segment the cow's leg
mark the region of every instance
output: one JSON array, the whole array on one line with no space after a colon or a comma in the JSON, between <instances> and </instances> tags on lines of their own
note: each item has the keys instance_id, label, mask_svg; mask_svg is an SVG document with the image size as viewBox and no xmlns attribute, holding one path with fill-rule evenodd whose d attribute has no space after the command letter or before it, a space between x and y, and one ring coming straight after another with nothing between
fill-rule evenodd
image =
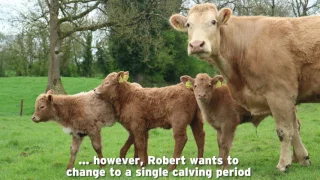
<instances>
[{"instance_id":1,"label":"cow's leg","mask_svg":"<svg viewBox=\"0 0 320 180\"><path fill-rule=\"evenodd\" d=\"M173 158L180 158L184 147L188 139L186 132L186 126L181 124L182 125L176 125L172 126L173 130L174 137L175 143ZM170 170L170 171L176 168L177 165L175 164L171 164L170 166L169 164L168 170Z\"/></svg>"},{"instance_id":2,"label":"cow's leg","mask_svg":"<svg viewBox=\"0 0 320 180\"><path fill-rule=\"evenodd\" d=\"M196 142L198 150L198 158L203 158L204 151L205 137L205 133L203 129L203 124L204 126L201 116L201 112L199 112L199 115L195 117L195 118L191 123L190 125Z\"/></svg>"},{"instance_id":3,"label":"cow's leg","mask_svg":"<svg viewBox=\"0 0 320 180\"><path fill-rule=\"evenodd\" d=\"M99 133L94 134L90 134L89 137L91 141L91 143L98 156L99 159L102 159L103 158L102 149L101 139L100 130ZM100 164L100 167L103 168L105 164Z\"/></svg>"},{"instance_id":4,"label":"cow's leg","mask_svg":"<svg viewBox=\"0 0 320 180\"><path fill-rule=\"evenodd\" d=\"M294 133L293 136L292 141L291 143L294 149L294 154L296 157L296 158L301 165L307 166L311 164L311 162L309 158L308 153L302 142L300 135L299 124L298 119L296 116L296 121L293 124ZM294 114L296 115L296 113Z\"/></svg>"},{"instance_id":5,"label":"cow's leg","mask_svg":"<svg viewBox=\"0 0 320 180\"><path fill-rule=\"evenodd\" d=\"M136 127L132 129L133 134L134 136L135 144L138 155L139 159L140 157L139 166L141 166L141 167L146 165L147 163L147 156L145 151L146 149L146 135L147 131L145 127L139 126L141 127Z\"/></svg>"},{"instance_id":6,"label":"cow's leg","mask_svg":"<svg viewBox=\"0 0 320 180\"><path fill-rule=\"evenodd\" d=\"M270 109L275 120L277 134L281 143L280 158L277 167L280 171L285 171L290 166L291 162L290 148L291 142L295 137L295 140L293 144L296 149L297 154L298 158L301 156L307 156L307 153L301 141L300 136L294 136L294 124L296 124L296 120L295 109L294 101L289 97L289 98L282 94L270 93L267 99ZM301 150L304 149L304 152Z\"/></svg>"},{"instance_id":7,"label":"cow's leg","mask_svg":"<svg viewBox=\"0 0 320 180\"><path fill-rule=\"evenodd\" d=\"M78 152L80 146L83 139L83 137L80 137L72 135L72 143L70 149L70 157L69 162L67 166L67 169L69 169L73 168L77 152Z\"/></svg>"},{"instance_id":8,"label":"cow's leg","mask_svg":"<svg viewBox=\"0 0 320 180\"><path fill-rule=\"evenodd\" d=\"M120 158L125 158L127 153L130 148L132 144L134 144L134 137L132 133L133 132L129 132L129 135L127 140L122 148L121 147L120 154ZM136 147L134 146L135 148L135 156L136 154Z\"/></svg>"},{"instance_id":9,"label":"cow's leg","mask_svg":"<svg viewBox=\"0 0 320 180\"><path fill-rule=\"evenodd\" d=\"M219 155L223 160L223 164L222 169L228 169L229 165L227 159L229 155L229 154L232 144L234 137L234 136L236 129L236 125L234 125L228 126L226 125L221 128L220 146L219 152L220 151Z\"/></svg>"},{"instance_id":10,"label":"cow's leg","mask_svg":"<svg viewBox=\"0 0 320 180\"><path fill-rule=\"evenodd\" d=\"M299 160L296 154L294 147L293 146L293 151L292 162L295 163L299 162ZM298 126L299 136L300 134L301 123L298 117L297 120Z\"/></svg>"}]
</instances>

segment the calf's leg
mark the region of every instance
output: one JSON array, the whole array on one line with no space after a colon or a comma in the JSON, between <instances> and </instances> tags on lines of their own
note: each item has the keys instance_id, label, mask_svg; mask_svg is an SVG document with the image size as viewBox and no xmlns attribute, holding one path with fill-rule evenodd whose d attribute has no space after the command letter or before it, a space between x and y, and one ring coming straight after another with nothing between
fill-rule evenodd
<instances>
[{"instance_id":1,"label":"calf's leg","mask_svg":"<svg viewBox=\"0 0 320 180\"><path fill-rule=\"evenodd\" d=\"M91 141L91 143L98 156L99 159L102 159L103 157L102 151L101 138L100 132L96 134L92 134L92 136L90 133L89 137ZM105 164L100 164L100 167L103 168Z\"/></svg>"},{"instance_id":2,"label":"calf's leg","mask_svg":"<svg viewBox=\"0 0 320 180\"><path fill-rule=\"evenodd\" d=\"M199 109L195 118L191 123L190 125L196 142L198 150L198 158L203 158L204 151L205 137L205 133L203 129L203 124L204 126L202 119L200 110Z\"/></svg>"},{"instance_id":3,"label":"calf's leg","mask_svg":"<svg viewBox=\"0 0 320 180\"><path fill-rule=\"evenodd\" d=\"M129 132L129 135L127 140L124 145L121 149L120 152L120 158L125 158L127 153L130 148L132 144L134 144L134 137L132 132ZM134 146L135 152L134 156L136 157L137 155L136 148L135 144Z\"/></svg>"},{"instance_id":4,"label":"calf's leg","mask_svg":"<svg viewBox=\"0 0 320 180\"><path fill-rule=\"evenodd\" d=\"M70 169L74 167L74 164L76 156L80 146L83 139L83 137L80 137L72 135L72 143L70 149L70 157L69 162L67 166L67 169Z\"/></svg>"},{"instance_id":5,"label":"calf's leg","mask_svg":"<svg viewBox=\"0 0 320 180\"><path fill-rule=\"evenodd\" d=\"M236 129L237 126L235 125L223 125L221 128L220 142L219 151L219 157L222 158L223 162L222 170L223 169L228 169L229 165L227 159L229 155L229 154L232 144L234 137L234 136ZM240 121L235 121L238 122Z\"/></svg>"},{"instance_id":6,"label":"calf's leg","mask_svg":"<svg viewBox=\"0 0 320 180\"><path fill-rule=\"evenodd\" d=\"M174 151L173 158L180 158L184 147L186 143L188 138L186 132L186 126L182 125L178 126L172 126L174 135L175 145ZM176 168L177 165L175 164L173 164L168 167L168 170L172 170Z\"/></svg>"},{"instance_id":7,"label":"calf's leg","mask_svg":"<svg viewBox=\"0 0 320 180\"><path fill-rule=\"evenodd\" d=\"M148 134L147 130L145 128L141 127L136 127L138 128L133 128L132 133L133 131L134 139L135 143L137 152L140 159L139 164L141 167L146 165L147 163L148 158L147 157L147 153L145 152L147 148L146 147L147 143L146 145L147 139L146 134Z\"/></svg>"}]
</instances>

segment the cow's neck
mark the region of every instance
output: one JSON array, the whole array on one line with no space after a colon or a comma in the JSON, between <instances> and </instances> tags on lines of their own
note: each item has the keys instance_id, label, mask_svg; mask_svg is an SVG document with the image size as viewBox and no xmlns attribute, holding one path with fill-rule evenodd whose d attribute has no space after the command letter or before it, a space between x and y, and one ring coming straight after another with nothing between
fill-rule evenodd
<instances>
[{"instance_id":1,"label":"cow's neck","mask_svg":"<svg viewBox=\"0 0 320 180\"><path fill-rule=\"evenodd\" d=\"M251 42L259 35L260 27L256 25L256 21L258 18L254 19L250 19L250 21L246 18L232 16L229 21L227 25L222 25L220 28L220 49L219 53L210 57L214 63L214 64L226 78L231 85L238 87L243 87L246 83L245 77L242 76L241 68L239 66L244 63L249 44Z\"/></svg>"}]
</instances>

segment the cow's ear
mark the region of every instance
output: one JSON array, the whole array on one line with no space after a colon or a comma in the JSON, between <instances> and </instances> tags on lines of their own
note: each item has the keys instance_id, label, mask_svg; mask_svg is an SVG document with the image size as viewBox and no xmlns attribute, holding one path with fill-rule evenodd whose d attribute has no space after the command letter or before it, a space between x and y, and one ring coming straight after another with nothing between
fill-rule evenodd
<instances>
[{"instance_id":1,"label":"cow's ear","mask_svg":"<svg viewBox=\"0 0 320 180\"><path fill-rule=\"evenodd\" d=\"M171 16L169 21L172 27L178 31L185 32L187 32L187 28L186 25L187 21L187 17L184 16L179 14L175 14Z\"/></svg>"},{"instance_id":2,"label":"cow's ear","mask_svg":"<svg viewBox=\"0 0 320 180\"><path fill-rule=\"evenodd\" d=\"M49 103L53 103L53 97L50 93L48 96L48 101Z\"/></svg>"},{"instance_id":3,"label":"cow's ear","mask_svg":"<svg viewBox=\"0 0 320 180\"><path fill-rule=\"evenodd\" d=\"M54 94L54 90L52 89L51 89L47 91L46 94Z\"/></svg>"},{"instance_id":4,"label":"cow's ear","mask_svg":"<svg viewBox=\"0 0 320 180\"><path fill-rule=\"evenodd\" d=\"M229 19L230 18L232 14L232 10L229 8L222 8L218 13L218 21L221 25L226 24Z\"/></svg>"},{"instance_id":5,"label":"cow's ear","mask_svg":"<svg viewBox=\"0 0 320 180\"><path fill-rule=\"evenodd\" d=\"M224 80L223 76L219 75L216 76L211 79L211 84L212 82L213 87L217 87L215 86L220 80L221 84Z\"/></svg>"},{"instance_id":6,"label":"cow's ear","mask_svg":"<svg viewBox=\"0 0 320 180\"><path fill-rule=\"evenodd\" d=\"M180 81L188 88L192 88L194 83L194 79L187 75L182 76L180 77Z\"/></svg>"}]
</instances>

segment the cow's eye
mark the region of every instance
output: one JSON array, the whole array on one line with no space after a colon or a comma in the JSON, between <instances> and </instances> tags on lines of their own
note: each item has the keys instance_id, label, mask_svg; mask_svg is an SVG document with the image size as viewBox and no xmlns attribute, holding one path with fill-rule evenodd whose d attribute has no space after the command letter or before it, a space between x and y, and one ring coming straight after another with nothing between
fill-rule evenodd
<instances>
[{"instance_id":1,"label":"cow's eye","mask_svg":"<svg viewBox=\"0 0 320 180\"><path fill-rule=\"evenodd\" d=\"M40 106L40 109L42 109L46 106Z\"/></svg>"},{"instance_id":2,"label":"cow's eye","mask_svg":"<svg viewBox=\"0 0 320 180\"><path fill-rule=\"evenodd\" d=\"M185 24L187 25L185 26L190 27L190 24L188 23Z\"/></svg>"},{"instance_id":3,"label":"cow's eye","mask_svg":"<svg viewBox=\"0 0 320 180\"><path fill-rule=\"evenodd\" d=\"M194 85L194 88L198 87L196 86L198 85Z\"/></svg>"},{"instance_id":4,"label":"cow's eye","mask_svg":"<svg viewBox=\"0 0 320 180\"><path fill-rule=\"evenodd\" d=\"M208 85L210 89L212 86L211 84Z\"/></svg>"},{"instance_id":5,"label":"cow's eye","mask_svg":"<svg viewBox=\"0 0 320 180\"><path fill-rule=\"evenodd\" d=\"M216 24L216 21L214 20L213 19L211 23L214 25Z\"/></svg>"}]
</instances>

